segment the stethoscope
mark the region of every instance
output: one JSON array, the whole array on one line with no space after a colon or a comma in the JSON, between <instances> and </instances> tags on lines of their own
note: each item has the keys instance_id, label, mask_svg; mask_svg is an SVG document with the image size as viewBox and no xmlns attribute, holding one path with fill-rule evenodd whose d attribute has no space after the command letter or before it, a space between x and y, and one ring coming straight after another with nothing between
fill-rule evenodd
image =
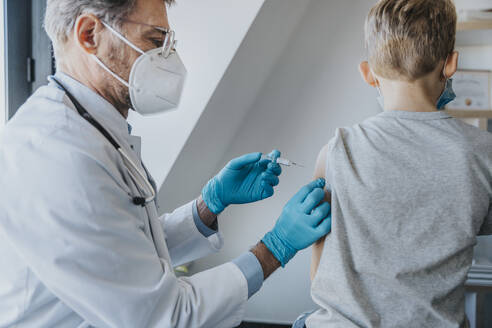
<instances>
[{"instance_id":1,"label":"stethoscope","mask_svg":"<svg viewBox=\"0 0 492 328\"><path fill-rule=\"evenodd\" d=\"M103 126L96 120L93 117L75 98L60 82L53 77L50 79L55 82L66 94L74 106L77 111L82 117L99 131L117 151L121 156L130 176L139 189L143 196L135 196L130 194L133 203L138 206L143 206L155 200L156 196L155 190L149 181L146 173L142 172L138 167L125 152L119 144Z\"/></svg>"}]
</instances>

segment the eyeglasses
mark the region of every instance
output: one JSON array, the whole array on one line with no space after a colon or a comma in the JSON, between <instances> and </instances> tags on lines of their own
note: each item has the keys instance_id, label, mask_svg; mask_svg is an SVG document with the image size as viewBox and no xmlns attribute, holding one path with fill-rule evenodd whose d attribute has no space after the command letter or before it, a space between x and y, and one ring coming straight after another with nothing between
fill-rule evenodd
<instances>
[{"instance_id":1,"label":"eyeglasses","mask_svg":"<svg viewBox=\"0 0 492 328\"><path fill-rule=\"evenodd\" d=\"M178 42L175 38L175 31L173 30L149 24L133 21L134 20L123 19L122 21L134 24L150 27L154 29L165 36L162 46L160 46L162 50L162 55L166 58L168 58L170 54L176 51L177 44Z\"/></svg>"}]
</instances>

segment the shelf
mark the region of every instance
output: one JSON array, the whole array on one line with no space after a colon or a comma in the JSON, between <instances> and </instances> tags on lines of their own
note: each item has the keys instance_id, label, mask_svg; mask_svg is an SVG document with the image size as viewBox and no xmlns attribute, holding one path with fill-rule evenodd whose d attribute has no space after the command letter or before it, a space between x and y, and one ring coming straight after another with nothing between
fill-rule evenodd
<instances>
[{"instance_id":1,"label":"shelf","mask_svg":"<svg viewBox=\"0 0 492 328\"><path fill-rule=\"evenodd\" d=\"M484 291L484 289L489 289L487 290L492 291L492 266L487 266L473 265L468 274L466 286L467 285L467 290L472 291L473 288L477 291Z\"/></svg>"},{"instance_id":2,"label":"shelf","mask_svg":"<svg viewBox=\"0 0 492 328\"><path fill-rule=\"evenodd\" d=\"M482 30L492 30L492 19L491 21L487 20L478 20L476 21L466 21L458 22L458 23L457 27L458 31Z\"/></svg>"},{"instance_id":3,"label":"shelf","mask_svg":"<svg viewBox=\"0 0 492 328\"><path fill-rule=\"evenodd\" d=\"M488 119L492 119L492 109L490 110L446 110L447 113L452 116L458 118L476 118L478 119L483 118Z\"/></svg>"}]
</instances>

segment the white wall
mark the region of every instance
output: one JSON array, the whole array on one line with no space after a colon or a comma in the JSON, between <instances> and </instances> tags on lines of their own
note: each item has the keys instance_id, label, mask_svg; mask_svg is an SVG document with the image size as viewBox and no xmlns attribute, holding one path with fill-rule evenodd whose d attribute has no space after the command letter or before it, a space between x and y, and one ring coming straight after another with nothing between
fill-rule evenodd
<instances>
[{"instance_id":1,"label":"white wall","mask_svg":"<svg viewBox=\"0 0 492 328\"><path fill-rule=\"evenodd\" d=\"M307 8L305 15L296 29L272 73L238 131L223 159L222 164L236 155L253 151L266 152L278 147L288 158L306 165L307 169L285 169L280 185L274 198L254 205L232 207L225 212L220 219L221 229L225 236L225 247L221 253L196 263L194 269L198 271L224 262L242 253L259 240L273 225L283 206L299 187L310 180L318 152L333 135L336 127L354 124L380 111L376 101L376 92L362 82L358 72L358 63L366 57L363 45L363 19L374 0L337 1L311 0ZM249 301L246 320L291 323L301 312L314 307L309 294L310 286L308 274L310 252L306 251L297 256L285 269L278 272L266 282L262 290Z\"/></svg>"},{"instance_id":2,"label":"white wall","mask_svg":"<svg viewBox=\"0 0 492 328\"><path fill-rule=\"evenodd\" d=\"M154 176L158 185L161 185L190 134L242 41L262 5L265 0L237 0L233 1L223 0L181 0L169 10L169 17L172 28L176 30L176 36L179 41L178 50L189 72L189 75L179 110L165 114L148 118L132 113L129 121L134 127L134 133L143 137L142 156L149 169Z\"/></svg>"},{"instance_id":3,"label":"white wall","mask_svg":"<svg viewBox=\"0 0 492 328\"><path fill-rule=\"evenodd\" d=\"M158 193L162 211L171 211L185 202L196 197L211 176L215 175L222 164L223 157L230 143L243 123L245 117L263 89L264 83L270 75L299 21L302 17L309 1L287 0L268 0L262 7L252 26L206 107Z\"/></svg>"}]
</instances>

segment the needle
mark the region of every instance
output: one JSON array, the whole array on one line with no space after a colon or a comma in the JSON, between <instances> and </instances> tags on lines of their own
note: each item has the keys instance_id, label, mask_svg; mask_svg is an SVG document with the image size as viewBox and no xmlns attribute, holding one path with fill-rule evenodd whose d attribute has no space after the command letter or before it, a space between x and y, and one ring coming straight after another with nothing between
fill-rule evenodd
<instances>
[{"instance_id":1,"label":"needle","mask_svg":"<svg viewBox=\"0 0 492 328\"><path fill-rule=\"evenodd\" d=\"M277 158L277 163L283 166L289 167L294 166L302 168L304 168L306 167L302 165L291 161L287 159L283 158ZM263 156L267 159L272 159L268 156Z\"/></svg>"}]
</instances>

